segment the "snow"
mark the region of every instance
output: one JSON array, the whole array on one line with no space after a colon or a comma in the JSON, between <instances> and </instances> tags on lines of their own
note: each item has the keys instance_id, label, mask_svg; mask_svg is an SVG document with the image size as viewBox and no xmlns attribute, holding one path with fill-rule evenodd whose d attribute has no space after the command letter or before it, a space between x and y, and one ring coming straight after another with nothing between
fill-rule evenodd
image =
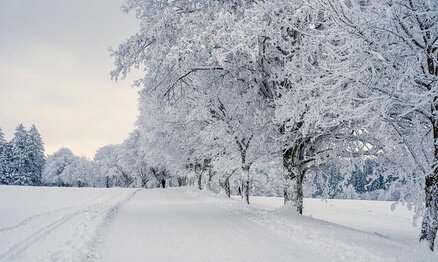
<instances>
[{"instance_id":1,"label":"snow","mask_svg":"<svg viewBox=\"0 0 438 262\"><path fill-rule=\"evenodd\" d=\"M413 221L414 212L401 204L396 206L395 210L391 213L391 207L394 202L384 201L350 200L336 200L304 199L304 215L356 229L407 244L414 245L418 242L418 235L420 231L421 220ZM257 207L272 210L283 206L283 198L277 197L252 197L252 204L256 205Z\"/></svg>"},{"instance_id":2,"label":"snow","mask_svg":"<svg viewBox=\"0 0 438 262\"><path fill-rule=\"evenodd\" d=\"M305 199L305 216L299 216L282 206L281 198L252 197L253 204L248 206L237 200L190 188L153 189L147 190L128 189L58 188L0 186L0 261L235 261L438 261L438 252L432 253L417 242L418 228L412 227L412 213L404 207L399 207L392 213L388 202L349 200L325 200Z\"/></svg>"},{"instance_id":3,"label":"snow","mask_svg":"<svg viewBox=\"0 0 438 262\"><path fill-rule=\"evenodd\" d=\"M54 188L32 187L0 186L0 261L74 261L81 260L86 254L102 224L110 213L124 200L130 197L136 191L132 189L103 189L81 188Z\"/></svg>"}]
</instances>

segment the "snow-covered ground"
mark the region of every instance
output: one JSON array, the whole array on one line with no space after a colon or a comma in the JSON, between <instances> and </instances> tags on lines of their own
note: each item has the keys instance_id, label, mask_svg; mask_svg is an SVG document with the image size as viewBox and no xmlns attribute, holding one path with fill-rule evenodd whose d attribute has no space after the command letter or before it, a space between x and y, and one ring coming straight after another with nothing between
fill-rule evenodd
<instances>
[{"instance_id":1,"label":"snow-covered ground","mask_svg":"<svg viewBox=\"0 0 438 262\"><path fill-rule=\"evenodd\" d=\"M385 201L347 200L334 200L304 199L304 215L360 230L366 232L378 235L385 238L410 245L416 245L418 242L418 238L420 230L421 220L413 221L414 213L405 206L400 205L396 205L394 211L391 211L392 202ZM259 208L270 210L274 210L283 206L283 198L277 197L253 197L251 203Z\"/></svg>"},{"instance_id":2,"label":"snow-covered ground","mask_svg":"<svg viewBox=\"0 0 438 262\"><path fill-rule=\"evenodd\" d=\"M298 216L289 210L281 208L282 202L281 198L252 198L253 204L249 207L239 201L188 188L159 189L138 191L133 189L49 188L15 187L0 186L0 261L217 261L386 261L438 261L438 252L432 253L417 243L418 228L412 227L412 213L403 207L397 208L395 212L390 212L390 202L334 200L325 202L311 199L305 201L305 211L307 217Z\"/></svg>"},{"instance_id":3,"label":"snow-covered ground","mask_svg":"<svg viewBox=\"0 0 438 262\"><path fill-rule=\"evenodd\" d=\"M95 242L95 238L107 218L125 201L131 197L136 190L130 189L103 189L81 188L55 188L33 187L0 186L0 261L80 261L88 254L90 246Z\"/></svg>"}]
</instances>

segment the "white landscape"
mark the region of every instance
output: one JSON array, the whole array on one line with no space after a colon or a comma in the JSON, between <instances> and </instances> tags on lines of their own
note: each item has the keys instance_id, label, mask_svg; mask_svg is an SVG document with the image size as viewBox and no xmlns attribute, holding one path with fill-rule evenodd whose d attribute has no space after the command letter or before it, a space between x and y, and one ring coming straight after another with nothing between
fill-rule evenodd
<instances>
[{"instance_id":1,"label":"white landscape","mask_svg":"<svg viewBox=\"0 0 438 262\"><path fill-rule=\"evenodd\" d=\"M305 199L306 210L304 218L282 207L282 198L254 197L252 205L247 206L239 200L191 188L149 189L130 189L116 188L110 189L76 188L14 187L0 186L0 261L201 261L379 261L437 261L438 254L429 252L427 246L418 244L418 229L412 226L412 212L401 206L391 213L391 203L382 201L340 200L322 201L318 199Z\"/></svg>"},{"instance_id":2,"label":"white landscape","mask_svg":"<svg viewBox=\"0 0 438 262\"><path fill-rule=\"evenodd\" d=\"M438 0L74 0L1 0L0 9L0 262L19 261L215 262L410 261L438 262Z\"/></svg>"}]
</instances>

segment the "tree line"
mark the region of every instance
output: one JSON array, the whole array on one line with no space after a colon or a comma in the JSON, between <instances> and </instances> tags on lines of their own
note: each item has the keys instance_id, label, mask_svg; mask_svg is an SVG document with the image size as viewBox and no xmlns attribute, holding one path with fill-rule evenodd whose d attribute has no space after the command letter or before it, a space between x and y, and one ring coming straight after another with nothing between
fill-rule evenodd
<instances>
[{"instance_id":1,"label":"tree line","mask_svg":"<svg viewBox=\"0 0 438 262\"><path fill-rule=\"evenodd\" d=\"M45 163L44 145L40 134L34 125L28 130L21 124L17 126L14 136L10 141L6 141L4 134L0 128L0 184L13 185L21 185L38 186L42 184L42 173Z\"/></svg>"},{"instance_id":2,"label":"tree line","mask_svg":"<svg viewBox=\"0 0 438 262\"><path fill-rule=\"evenodd\" d=\"M260 1L238 0L234 1L208 0L151 1L127 0L122 10L135 13L140 25L138 31L112 51L115 67L111 76L116 80L123 79L132 69L142 69L146 74L133 84L141 87L139 108L140 112L136 129L139 133L141 154L151 166L163 166L173 174L184 173L193 174L193 182L200 186L202 176L209 183L212 177L217 177L226 192L230 190L230 180L237 179L243 201L250 203L251 185L255 169L266 169L275 181L282 180L284 201L299 213L303 211L303 197L306 193L306 181L313 177L319 178L323 171L335 166L347 181L355 168L364 166L365 161L373 160L379 167L376 172L400 185L399 200L413 205L418 215L423 216L420 238L433 250L438 224L438 2L421 0L379 1L355 0L344 1L322 0L291 1L285 0Z\"/></svg>"}]
</instances>

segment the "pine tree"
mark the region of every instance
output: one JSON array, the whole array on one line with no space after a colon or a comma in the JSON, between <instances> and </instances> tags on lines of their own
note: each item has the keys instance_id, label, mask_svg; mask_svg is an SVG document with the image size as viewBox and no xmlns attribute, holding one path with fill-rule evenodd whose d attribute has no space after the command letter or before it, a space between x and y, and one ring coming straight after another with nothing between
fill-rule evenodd
<instances>
[{"instance_id":1,"label":"pine tree","mask_svg":"<svg viewBox=\"0 0 438 262\"><path fill-rule=\"evenodd\" d=\"M21 124L17 126L14 136L12 140L12 154L13 154L11 166L12 170L11 171L11 176L9 184L18 185L31 185L31 180L29 176L30 170L27 141L28 141L28 134L23 125Z\"/></svg>"},{"instance_id":2,"label":"pine tree","mask_svg":"<svg viewBox=\"0 0 438 262\"><path fill-rule=\"evenodd\" d=\"M0 147L6 143L5 137L3 132L1 128L0 129Z\"/></svg>"},{"instance_id":3,"label":"pine tree","mask_svg":"<svg viewBox=\"0 0 438 262\"><path fill-rule=\"evenodd\" d=\"M12 176L12 163L13 159L12 146L12 142L8 142L4 144L2 154L0 154L0 163L2 163L3 167L3 172L4 184L11 184Z\"/></svg>"},{"instance_id":4,"label":"pine tree","mask_svg":"<svg viewBox=\"0 0 438 262\"><path fill-rule=\"evenodd\" d=\"M8 162L7 162L5 157L7 141L5 140L4 133L3 134L1 127L0 129L0 184L7 184L7 166Z\"/></svg>"},{"instance_id":5,"label":"pine tree","mask_svg":"<svg viewBox=\"0 0 438 262\"><path fill-rule=\"evenodd\" d=\"M29 171L28 175L32 185L41 185L42 177L42 173L45 163L45 159L43 142L40 134L34 124L28 132L27 143L27 150L29 162Z\"/></svg>"}]
</instances>

